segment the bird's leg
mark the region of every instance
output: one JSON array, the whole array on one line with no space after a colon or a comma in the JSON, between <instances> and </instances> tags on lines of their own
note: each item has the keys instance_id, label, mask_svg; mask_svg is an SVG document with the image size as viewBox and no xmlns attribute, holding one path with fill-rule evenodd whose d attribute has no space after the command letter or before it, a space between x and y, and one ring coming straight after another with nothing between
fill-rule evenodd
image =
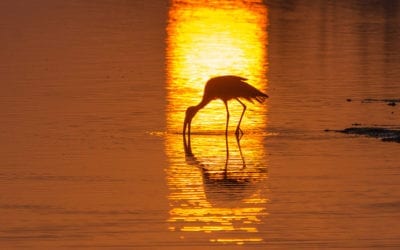
<instances>
[{"instance_id":1,"label":"bird's leg","mask_svg":"<svg viewBox=\"0 0 400 250\"><path fill-rule=\"evenodd\" d=\"M189 122L188 129L188 146L191 150L191 125Z\"/></svg>"},{"instance_id":2,"label":"bird's leg","mask_svg":"<svg viewBox=\"0 0 400 250\"><path fill-rule=\"evenodd\" d=\"M227 101L224 101L224 102L226 109L227 113L226 126L225 135L227 139L228 134L229 118L230 116L228 106Z\"/></svg>"},{"instance_id":3,"label":"bird's leg","mask_svg":"<svg viewBox=\"0 0 400 250\"><path fill-rule=\"evenodd\" d=\"M226 142L226 157L227 161L226 159L225 171L226 171L228 162L229 155L228 140L228 134L229 118L230 117L227 101L224 101L224 102L226 109L227 113L226 128L225 132Z\"/></svg>"},{"instance_id":4,"label":"bird's leg","mask_svg":"<svg viewBox=\"0 0 400 250\"><path fill-rule=\"evenodd\" d=\"M186 137L185 133L183 133L183 138L184 148L186 156L193 156L192 150L191 149L190 134L190 132L188 136L189 140L187 144Z\"/></svg>"},{"instance_id":5,"label":"bird's leg","mask_svg":"<svg viewBox=\"0 0 400 250\"><path fill-rule=\"evenodd\" d=\"M243 132L240 128L240 126L242 119L247 107L246 106L246 105L237 98L235 99L243 106L243 110L237 126L235 133L236 135L239 139L240 140L243 135Z\"/></svg>"}]
</instances>

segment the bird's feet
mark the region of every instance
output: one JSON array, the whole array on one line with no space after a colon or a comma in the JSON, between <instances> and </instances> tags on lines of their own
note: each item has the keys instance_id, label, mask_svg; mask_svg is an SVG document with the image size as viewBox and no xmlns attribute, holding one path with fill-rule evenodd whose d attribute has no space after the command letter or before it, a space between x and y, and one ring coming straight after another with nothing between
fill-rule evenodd
<instances>
[{"instance_id":1,"label":"bird's feet","mask_svg":"<svg viewBox=\"0 0 400 250\"><path fill-rule=\"evenodd\" d=\"M242 130L238 127L235 132L235 134L238 140L240 140L242 138L243 134L244 134Z\"/></svg>"}]
</instances>

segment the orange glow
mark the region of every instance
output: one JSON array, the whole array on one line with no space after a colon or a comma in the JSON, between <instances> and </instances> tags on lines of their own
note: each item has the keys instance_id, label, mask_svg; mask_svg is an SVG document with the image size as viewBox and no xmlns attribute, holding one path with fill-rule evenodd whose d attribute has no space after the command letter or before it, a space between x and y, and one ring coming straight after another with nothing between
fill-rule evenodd
<instances>
[{"instance_id":1,"label":"orange glow","mask_svg":"<svg viewBox=\"0 0 400 250\"><path fill-rule=\"evenodd\" d=\"M232 1L211 3L207 4L177 1L172 3L169 13L167 53L168 111L172 111L168 117L167 124L169 130L181 130L181 124L175 121L183 121L184 110L189 106L196 105L201 99L206 81L213 76L231 74L238 75L248 78L251 85L265 91L267 83L266 75L267 71L267 54L266 50L267 38L266 28L267 24L267 9L260 1ZM209 104L204 111L198 113L192 125L195 132L206 128L215 131L224 129L225 123L225 111L222 102L214 101ZM266 125L266 115L252 115L253 110L259 114L266 114L266 105L254 105L245 113L243 127L247 130ZM234 127L240 115L241 106L235 102L231 102L231 119L230 126Z\"/></svg>"},{"instance_id":2,"label":"orange glow","mask_svg":"<svg viewBox=\"0 0 400 250\"><path fill-rule=\"evenodd\" d=\"M259 235L258 225L262 216L266 216L265 205L267 201L265 189L265 181L267 177L263 139L266 133L267 119L267 104L249 104L242 123L245 135L239 144L232 136L226 145L224 133L226 117L225 108L222 102L213 101L197 114L192 123L193 138L192 145L194 156L185 157L181 136L184 112L188 106L196 105L201 99L205 83L211 77L219 75L232 74L248 78L250 84L266 92L267 86L267 47L267 8L259 1L220 1L204 3L196 1L173 1L170 7L167 31L167 121L166 150L170 165L167 171L167 181L170 193L168 198L171 206L169 220L169 230L184 233L207 233L209 242L240 244L263 241L263 237ZM231 115L230 130L234 130L242 110L241 106L232 101L229 105ZM228 145L229 157L226 153Z\"/></svg>"}]
</instances>

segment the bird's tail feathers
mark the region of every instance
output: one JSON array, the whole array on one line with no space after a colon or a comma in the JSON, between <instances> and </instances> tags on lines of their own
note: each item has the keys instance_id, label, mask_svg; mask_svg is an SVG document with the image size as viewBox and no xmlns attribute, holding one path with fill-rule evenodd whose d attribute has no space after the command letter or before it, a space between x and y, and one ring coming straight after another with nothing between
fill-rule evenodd
<instances>
[{"instance_id":1,"label":"bird's tail feathers","mask_svg":"<svg viewBox=\"0 0 400 250\"><path fill-rule=\"evenodd\" d=\"M260 95L249 97L247 97L243 98L249 101L249 102L254 103L253 100L255 100L260 103L262 103L266 100L265 99L269 98L267 97L269 96L262 93L262 95Z\"/></svg>"},{"instance_id":2,"label":"bird's tail feathers","mask_svg":"<svg viewBox=\"0 0 400 250\"><path fill-rule=\"evenodd\" d=\"M264 102L267 97L268 99L268 96L263 96L265 95L261 96L257 96L256 95L255 100L260 103Z\"/></svg>"}]
</instances>

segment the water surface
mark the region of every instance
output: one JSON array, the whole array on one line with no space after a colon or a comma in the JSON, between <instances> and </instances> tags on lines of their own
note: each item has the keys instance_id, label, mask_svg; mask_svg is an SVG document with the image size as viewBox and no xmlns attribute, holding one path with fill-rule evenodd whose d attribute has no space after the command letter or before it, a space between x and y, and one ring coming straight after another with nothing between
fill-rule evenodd
<instances>
[{"instance_id":1,"label":"water surface","mask_svg":"<svg viewBox=\"0 0 400 250\"><path fill-rule=\"evenodd\" d=\"M97 1L93 3L42 0L34 3L27 1L4 1L0 3L1 54L0 65L0 158L0 246L5 249L92 248L203 249L209 247L221 249L244 248L398 248L400 244L398 219L400 215L399 184L399 145L371 138L324 132L325 129L342 129L355 123L393 128L399 126L399 107L378 102L362 103L364 98L387 99L400 97L399 5L392 1L311 1L239 1L198 3L191 1ZM185 108L201 101L204 82L210 77L223 74L240 74L271 97L263 104L249 104L242 125L245 134L239 142L230 133L226 144L224 133L226 113L222 102L214 101L193 119L192 155L185 156L181 132ZM232 101L230 131L234 131L242 107Z\"/></svg>"}]
</instances>

